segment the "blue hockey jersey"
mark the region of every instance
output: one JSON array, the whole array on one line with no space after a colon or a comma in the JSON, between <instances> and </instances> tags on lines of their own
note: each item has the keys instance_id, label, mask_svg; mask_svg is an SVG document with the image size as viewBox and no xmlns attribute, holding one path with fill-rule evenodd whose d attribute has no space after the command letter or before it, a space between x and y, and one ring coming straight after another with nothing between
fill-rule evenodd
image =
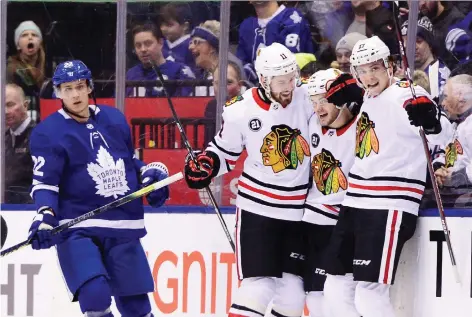
<instances>
[{"instance_id":1,"label":"blue hockey jersey","mask_svg":"<svg viewBox=\"0 0 472 317\"><path fill-rule=\"evenodd\" d=\"M431 96L434 98L439 97L443 92L446 82L449 77L451 72L447 66L440 60L435 60L432 64L428 65L424 72L428 75L431 93Z\"/></svg>"},{"instance_id":2,"label":"blue hockey jersey","mask_svg":"<svg viewBox=\"0 0 472 317\"><path fill-rule=\"evenodd\" d=\"M195 79L195 75L189 67L180 63L170 61L166 61L165 63L159 66L165 80L188 80ZM145 68L141 63L128 70L126 76L126 80L158 80L157 74L155 72L152 68ZM162 87L128 87L126 90L126 96L131 97L164 97L165 95ZM183 97L192 95L193 87L189 86L179 86L166 84L166 89L171 97Z\"/></svg>"},{"instance_id":3,"label":"blue hockey jersey","mask_svg":"<svg viewBox=\"0 0 472 317\"><path fill-rule=\"evenodd\" d=\"M92 114L87 123L80 123L73 119L62 109L46 118L33 130L30 141L30 149L34 164L31 194L37 208L49 207L53 209L61 224L140 189L139 172L144 163L134 158L134 151L131 138L130 129L124 116L119 110L108 106L89 106ZM138 238L145 235L143 203L140 198L78 224L69 230L79 229L103 237L123 237Z\"/></svg>"},{"instance_id":4,"label":"blue hockey jersey","mask_svg":"<svg viewBox=\"0 0 472 317\"><path fill-rule=\"evenodd\" d=\"M167 40L164 40L162 51L163 55L167 60L184 64L194 70L196 66L194 57L189 49L190 41L190 35L186 35L171 43Z\"/></svg>"},{"instance_id":5,"label":"blue hockey jersey","mask_svg":"<svg viewBox=\"0 0 472 317\"><path fill-rule=\"evenodd\" d=\"M250 17L245 19L240 26L239 31L239 41L236 55L244 64L253 63L256 58L257 50L260 46L264 47L276 42L283 44L294 53L302 52L309 53L315 53L314 45L312 40L308 22L299 11L293 8L287 8L282 5L270 19L269 21L259 19L256 17Z\"/></svg>"},{"instance_id":6,"label":"blue hockey jersey","mask_svg":"<svg viewBox=\"0 0 472 317\"><path fill-rule=\"evenodd\" d=\"M445 42L446 48L462 63L467 61L471 58L472 54L472 12L469 12L467 16L460 22L449 27L449 31L446 37Z\"/></svg>"}]
</instances>

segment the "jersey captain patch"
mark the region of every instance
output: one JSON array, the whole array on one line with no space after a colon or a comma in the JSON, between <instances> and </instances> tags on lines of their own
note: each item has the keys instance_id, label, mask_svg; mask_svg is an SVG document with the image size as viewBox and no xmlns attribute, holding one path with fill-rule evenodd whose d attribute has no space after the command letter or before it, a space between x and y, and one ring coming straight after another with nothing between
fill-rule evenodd
<instances>
[{"instance_id":1,"label":"jersey captain patch","mask_svg":"<svg viewBox=\"0 0 472 317\"><path fill-rule=\"evenodd\" d=\"M260 152L262 155L262 161L265 166L270 166L275 174L286 169L297 169L299 161L302 164L305 156L310 156L310 150L309 145L305 139L301 136L301 132L297 129L293 129L284 124L281 125L276 125L271 127L271 131L264 137Z\"/></svg>"},{"instance_id":2,"label":"jersey captain patch","mask_svg":"<svg viewBox=\"0 0 472 317\"><path fill-rule=\"evenodd\" d=\"M347 190L348 184L346 177L341 169L342 165L340 161L335 159L334 155L329 151L325 149L322 149L321 153L314 156L311 165L314 181L318 190L325 195L336 193L341 190Z\"/></svg>"},{"instance_id":3,"label":"jersey captain patch","mask_svg":"<svg viewBox=\"0 0 472 317\"><path fill-rule=\"evenodd\" d=\"M240 96L236 96L231 99L225 103L225 107L226 107L230 106L239 101L243 100L243 99L242 95L238 95Z\"/></svg>"},{"instance_id":4,"label":"jersey captain patch","mask_svg":"<svg viewBox=\"0 0 472 317\"><path fill-rule=\"evenodd\" d=\"M457 139L453 142L448 144L445 150L445 166L446 168L453 167L455 163L457 160L459 154L463 155L463 148L460 142Z\"/></svg>"},{"instance_id":5,"label":"jersey captain patch","mask_svg":"<svg viewBox=\"0 0 472 317\"><path fill-rule=\"evenodd\" d=\"M362 159L369 156L373 150L377 155L379 151L379 142L377 136L375 132L375 123L370 120L368 114L363 111L357 123L356 134L356 156Z\"/></svg>"}]
</instances>

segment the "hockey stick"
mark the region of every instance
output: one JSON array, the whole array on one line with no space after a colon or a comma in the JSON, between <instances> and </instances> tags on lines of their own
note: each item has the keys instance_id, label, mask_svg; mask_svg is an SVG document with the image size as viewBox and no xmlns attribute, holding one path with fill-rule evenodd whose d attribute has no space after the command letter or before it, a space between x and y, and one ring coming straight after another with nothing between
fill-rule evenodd
<instances>
[{"instance_id":1,"label":"hockey stick","mask_svg":"<svg viewBox=\"0 0 472 317\"><path fill-rule=\"evenodd\" d=\"M182 171L163 180L149 185L141 189L98 208L84 214L68 222L58 226L52 229L52 234L56 234L64 230L77 224L100 214L111 209L125 204L133 200L144 196L148 194L153 191L169 185L183 178ZM0 252L0 256L2 257L12 253L22 248L27 246L31 243L31 239L29 239Z\"/></svg>"},{"instance_id":2,"label":"hockey stick","mask_svg":"<svg viewBox=\"0 0 472 317\"><path fill-rule=\"evenodd\" d=\"M432 160L429 150L428 143L423 129L421 127L419 130L423 145L424 150L427 160L427 166L430 176L433 189L439 212L441 223L450 257L454 275L457 283L461 283L459 272L453 250L449 231L443 205L434 171ZM395 30L399 45L402 61L413 98L416 99L417 97L413 86L413 82L406 56L406 53L400 29L398 18L397 5L394 1L392 4L394 19Z\"/></svg>"},{"instance_id":3,"label":"hockey stick","mask_svg":"<svg viewBox=\"0 0 472 317\"><path fill-rule=\"evenodd\" d=\"M188 139L176 111L172 101L165 87L164 83L164 79L162 74L158 66L151 61L151 65L157 75L159 80L161 83L164 93L166 97L175 122L179 130L183 143L191 158L195 163L196 166L198 166L195 155L188 141ZM207 186L205 189L210 199L211 203L223 229L227 239L234 253L235 251L235 245L233 241L224 219L217 203L210 188Z\"/></svg>"}]
</instances>

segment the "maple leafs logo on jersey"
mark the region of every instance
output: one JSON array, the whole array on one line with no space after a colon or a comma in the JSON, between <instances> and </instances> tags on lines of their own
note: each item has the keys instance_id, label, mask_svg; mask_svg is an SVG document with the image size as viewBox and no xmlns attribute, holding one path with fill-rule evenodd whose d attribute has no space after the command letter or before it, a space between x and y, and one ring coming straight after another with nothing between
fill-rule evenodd
<instances>
[{"instance_id":1,"label":"maple leafs logo on jersey","mask_svg":"<svg viewBox=\"0 0 472 317\"><path fill-rule=\"evenodd\" d=\"M235 103L244 99L241 95L237 96L236 96L231 99L225 103L225 107L227 107L233 105Z\"/></svg>"},{"instance_id":2,"label":"maple leafs logo on jersey","mask_svg":"<svg viewBox=\"0 0 472 317\"><path fill-rule=\"evenodd\" d=\"M96 163L89 163L87 166L87 170L89 174L95 182L96 184L95 188L97 189L96 194L105 197L109 197L113 196L116 200L119 195L123 195L130 190L127 183L124 162L121 158L115 162L113 158L104 147L100 146L97 155Z\"/></svg>"},{"instance_id":3,"label":"maple leafs logo on jersey","mask_svg":"<svg viewBox=\"0 0 472 317\"><path fill-rule=\"evenodd\" d=\"M325 195L336 193L341 189L346 190L348 186L347 180L341 168L342 164L339 160L336 160L333 154L329 151L325 149L322 149L321 153L314 156L311 165L314 181L318 190Z\"/></svg>"},{"instance_id":4,"label":"maple leafs logo on jersey","mask_svg":"<svg viewBox=\"0 0 472 317\"><path fill-rule=\"evenodd\" d=\"M369 156L372 152L379 153L379 142L377 136L375 132L375 126L374 122L370 120L368 114L363 111L357 123L356 134L356 156L362 159Z\"/></svg>"},{"instance_id":5,"label":"maple leafs logo on jersey","mask_svg":"<svg viewBox=\"0 0 472 317\"><path fill-rule=\"evenodd\" d=\"M446 168L453 167L455 163L457 160L459 154L462 155L463 153L463 148L460 142L456 139L455 138L454 142L448 144L445 150L445 166Z\"/></svg>"},{"instance_id":6,"label":"maple leafs logo on jersey","mask_svg":"<svg viewBox=\"0 0 472 317\"><path fill-rule=\"evenodd\" d=\"M299 129L293 129L286 125L282 124L283 125L276 125L271 127L271 131L263 138L263 144L260 149L260 153L262 154L262 161L265 166L270 166L275 174L286 169L296 169L298 166L298 162L303 163L305 156L311 156L308 142L302 137Z\"/></svg>"}]
</instances>

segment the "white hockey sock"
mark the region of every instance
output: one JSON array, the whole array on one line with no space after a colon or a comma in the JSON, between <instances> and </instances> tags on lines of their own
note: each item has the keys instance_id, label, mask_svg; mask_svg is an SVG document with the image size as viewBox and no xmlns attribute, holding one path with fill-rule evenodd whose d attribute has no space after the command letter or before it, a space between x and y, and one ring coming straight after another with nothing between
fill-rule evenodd
<instances>
[{"instance_id":1,"label":"white hockey sock","mask_svg":"<svg viewBox=\"0 0 472 317\"><path fill-rule=\"evenodd\" d=\"M358 312L364 317L395 317L393 306L391 305L389 293L390 285L368 282L358 282L355 293L355 306Z\"/></svg>"},{"instance_id":2,"label":"white hockey sock","mask_svg":"<svg viewBox=\"0 0 472 317\"><path fill-rule=\"evenodd\" d=\"M327 316L325 317L359 317L361 316L356 309L354 301L357 282L353 280L352 274L347 274L346 276L332 275L328 275L324 287L325 309Z\"/></svg>"},{"instance_id":3,"label":"white hockey sock","mask_svg":"<svg viewBox=\"0 0 472 317\"><path fill-rule=\"evenodd\" d=\"M310 317L325 317L324 310L324 299L323 292L319 291L315 292L313 291L308 293L306 297L306 304L308 308Z\"/></svg>"}]
</instances>

